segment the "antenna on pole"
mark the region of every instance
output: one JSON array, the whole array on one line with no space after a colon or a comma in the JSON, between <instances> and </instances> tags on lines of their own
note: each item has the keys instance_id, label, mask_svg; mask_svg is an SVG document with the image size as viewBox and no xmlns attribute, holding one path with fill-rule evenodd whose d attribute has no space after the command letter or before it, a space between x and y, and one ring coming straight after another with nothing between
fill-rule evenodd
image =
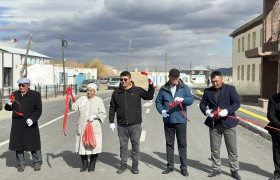
<instances>
[{"instance_id":1,"label":"antenna on pole","mask_svg":"<svg viewBox=\"0 0 280 180\"><path fill-rule=\"evenodd\" d=\"M126 71L128 71L128 66L130 55L130 51L131 43L131 39L129 42L128 54L126 67Z\"/></svg>"}]
</instances>

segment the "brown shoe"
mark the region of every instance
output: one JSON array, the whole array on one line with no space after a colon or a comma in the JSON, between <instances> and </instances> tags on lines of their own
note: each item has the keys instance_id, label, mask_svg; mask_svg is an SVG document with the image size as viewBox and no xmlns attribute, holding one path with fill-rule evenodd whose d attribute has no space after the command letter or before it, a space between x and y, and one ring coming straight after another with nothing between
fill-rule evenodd
<instances>
[{"instance_id":1,"label":"brown shoe","mask_svg":"<svg viewBox=\"0 0 280 180\"><path fill-rule=\"evenodd\" d=\"M19 166L18 168L18 172L23 172L25 168L25 166Z\"/></svg>"},{"instance_id":2,"label":"brown shoe","mask_svg":"<svg viewBox=\"0 0 280 180\"><path fill-rule=\"evenodd\" d=\"M34 169L34 171L40 171L41 169L41 165L39 164L35 164Z\"/></svg>"}]
</instances>

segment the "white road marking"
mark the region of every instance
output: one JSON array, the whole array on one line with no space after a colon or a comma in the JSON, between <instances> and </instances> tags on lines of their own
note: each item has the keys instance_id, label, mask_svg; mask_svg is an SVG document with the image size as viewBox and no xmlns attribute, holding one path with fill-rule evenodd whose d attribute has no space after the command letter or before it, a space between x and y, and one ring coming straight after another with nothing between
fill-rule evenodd
<instances>
[{"instance_id":1,"label":"white road marking","mask_svg":"<svg viewBox=\"0 0 280 180\"><path fill-rule=\"evenodd\" d=\"M146 131L144 130L142 130L140 138L140 142L144 142L145 140L146 135Z\"/></svg>"},{"instance_id":2,"label":"white road marking","mask_svg":"<svg viewBox=\"0 0 280 180\"><path fill-rule=\"evenodd\" d=\"M146 109L146 113L149 113L150 111L150 109Z\"/></svg>"},{"instance_id":3,"label":"white road marking","mask_svg":"<svg viewBox=\"0 0 280 180\"><path fill-rule=\"evenodd\" d=\"M64 117L64 115L60 116L44 124L40 126L39 125L39 129L40 129L58 120ZM9 140L5 140L7 141L4 141L0 143L0 147L5 145L9 143ZM70 115L74 113L75 111L71 112L67 114ZM108 100L111 98L107 98L102 101L104 101Z\"/></svg>"},{"instance_id":4,"label":"white road marking","mask_svg":"<svg viewBox=\"0 0 280 180\"><path fill-rule=\"evenodd\" d=\"M150 106L154 103L146 103L142 106Z\"/></svg>"}]
</instances>

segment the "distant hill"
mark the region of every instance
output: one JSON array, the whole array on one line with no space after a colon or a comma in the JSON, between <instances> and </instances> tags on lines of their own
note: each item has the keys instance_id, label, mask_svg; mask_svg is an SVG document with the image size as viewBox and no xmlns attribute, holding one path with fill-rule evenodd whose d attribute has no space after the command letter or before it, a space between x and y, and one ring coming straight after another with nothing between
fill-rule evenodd
<instances>
[{"instance_id":1,"label":"distant hill","mask_svg":"<svg viewBox=\"0 0 280 180\"><path fill-rule=\"evenodd\" d=\"M223 68L215 69L216 71L220 71L221 72L223 76L232 76L232 67L228 68Z\"/></svg>"}]
</instances>

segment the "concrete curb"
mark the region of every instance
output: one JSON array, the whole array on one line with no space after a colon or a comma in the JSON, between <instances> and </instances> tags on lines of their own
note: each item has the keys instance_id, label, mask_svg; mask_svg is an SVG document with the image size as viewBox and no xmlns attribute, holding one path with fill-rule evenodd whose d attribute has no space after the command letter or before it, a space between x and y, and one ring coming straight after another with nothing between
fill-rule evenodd
<instances>
[{"instance_id":1,"label":"concrete curb","mask_svg":"<svg viewBox=\"0 0 280 180\"><path fill-rule=\"evenodd\" d=\"M239 121L239 124L245 128L255 133L268 140L271 141L271 136L268 132L268 131L263 128L247 122L241 121Z\"/></svg>"}]
</instances>

